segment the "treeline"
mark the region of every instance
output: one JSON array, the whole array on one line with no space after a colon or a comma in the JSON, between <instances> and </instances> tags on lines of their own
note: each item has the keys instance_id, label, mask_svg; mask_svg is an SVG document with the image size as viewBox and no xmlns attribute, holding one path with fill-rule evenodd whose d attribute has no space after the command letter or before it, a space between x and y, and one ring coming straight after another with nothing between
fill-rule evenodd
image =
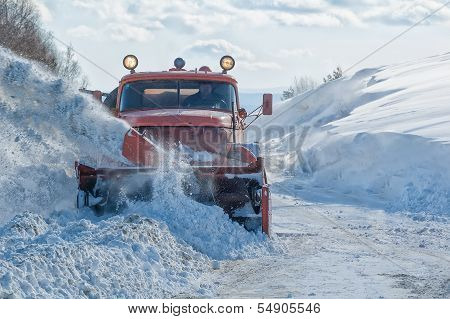
<instances>
[{"instance_id":1,"label":"treeline","mask_svg":"<svg viewBox=\"0 0 450 319\"><path fill-rule=\"evenodd\" d=\"M4 47L9 49L18 55L28 59L36 61L46 66L52 72L60 76L68 81L76 83L81 86L86 86L87 82L86 78L82 76L81 68L78 63L74 58L73 50L70 46L61 52L57 49L52 36L50 32L45 31L42 27L41 18L38 10L34 3L30 0L0 0L0 46Z\"/></svg>"},{"instance_id":2,"label":"treeline","mask_svg":"<svg viewBox=\"0 0 450 319\"><path fill-rule=\"evenodd\" d=\"M299 78L294 78L293 84L286 90L283 91L281 99L284 100L288 99L301 94L305 92L317 88L318 84L315 80L308 76L304 76ZM340 66L339 66L325 77L323 79L324 83L338 79L343 76L343 72Z\"/></svg>"}]
</instances>

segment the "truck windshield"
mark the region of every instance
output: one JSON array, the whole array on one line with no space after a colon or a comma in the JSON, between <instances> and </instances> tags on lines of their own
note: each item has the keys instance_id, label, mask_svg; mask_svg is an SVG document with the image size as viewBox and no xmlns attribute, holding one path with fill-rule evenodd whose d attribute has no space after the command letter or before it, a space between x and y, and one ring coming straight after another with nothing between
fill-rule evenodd
<instances>
[{"instance_id":1,"label":"truck windshield","mask_svg":"<svg viewBox=\"0 0 450 319\"><path fill-rule=\"evenodd\" d=\"M150 81L138 81L125 84L122 91L120 102L120 111L134 110L139 109L164 109L171 108L194 109L214 109L226 111L232 111L232 106L236 101L236 94L233 85L221 82L205 81L161 80L152 80Z\"/></svg>"}]
</instances>

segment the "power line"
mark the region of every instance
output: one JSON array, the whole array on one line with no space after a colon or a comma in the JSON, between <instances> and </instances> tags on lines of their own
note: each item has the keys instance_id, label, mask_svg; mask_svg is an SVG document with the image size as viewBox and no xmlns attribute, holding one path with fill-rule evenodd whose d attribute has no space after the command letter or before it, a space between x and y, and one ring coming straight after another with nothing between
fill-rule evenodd
<instances>
[{"instance_id":1,"label":"power line","mask_svg":"<svg viewBox=\"0 0 450 319\"><path fill-rule=\"evenodd\" d=\"M390 40L367 55L343 71L343 75L344 74L366 60L390 44L405 34L431 17L450 4L450 0L437 9L433 11L429 14L417 22L412 25L402 32L394 37ZM317 89L312 89L302 94L304 95L299 101L288 108L283 112L272 118L271 122L272 121L276 120L286 112L295 107L311 96L317 92Z\"/></svg>"},{"instance_id":2,"label":"power line","mask_svg":"<svg viewBox=\"0 0 450 319\"><path fill-rule=\"evenodd\" d=\"M108 71L83 54L75 49L74 47L66 43L58 38L52 34L51 33L52 38L57 42L61 44L67 48L71 48L76 54L103 72L108 75L112 78L117 81L121 81L120 80L119 78Z\"/></svg>"},{"instance_id":3,"label":"power line","mask_svg":"<svg viewBox=\"0 0 450 319\"><path fill-rule=\"evenodd\" d=\"M429 14L409 27L408 28L397 35L390 40L374 50L363 58L358 61L342 72L344 73L344 74L369 58L390 44L411 30L437 13L449 4L450 4L450 0L440 7Z\"/></svg>"}]
</instances>

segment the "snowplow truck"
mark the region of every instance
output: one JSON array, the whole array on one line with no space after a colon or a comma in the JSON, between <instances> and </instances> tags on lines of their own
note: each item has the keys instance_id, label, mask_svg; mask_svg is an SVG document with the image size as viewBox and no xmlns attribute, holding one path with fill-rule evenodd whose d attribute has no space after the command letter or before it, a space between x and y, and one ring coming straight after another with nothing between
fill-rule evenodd
<instances>
[{"instance_id":1,"label":"snowplow truck","mask_svg":"<svg viewBox=\"0 0 450 319\"><path fill-rule=\"evenodd\" d=\"M249 114L240 106L237 81L227 73L235 66L235 60L230 56L225 56L220 60L221 72L212 72L207 65L194 70L184 70L185 62L180 58L175 59L174 66L167 71L155 72L135 72L139 60L133 55L126 55L122 65L131 72L121 79L117 88L107 95L99 91L85 91L103 102L115 116L126 121L132 127L123 138L122 155L127 159L126 164L116 164L105 167L91 167L79 162L75 163L78 184L77 207L91 207L97 215L120 210L123 204L122 197L133 198L140 200L151 200L151 191L155 174L167 160L163 154L169 150L182 153L183 164L187 162L194 181L187 181L183 187L185 193L202 203L220 206L231 219L240 223L248 230L261 231L269 236L271 232L271 214L270 191L258 143L247 144L243 141L247 122L260 116L272 114L272 94L263 94L262 105Z\"/></svg>"}]
</instances>

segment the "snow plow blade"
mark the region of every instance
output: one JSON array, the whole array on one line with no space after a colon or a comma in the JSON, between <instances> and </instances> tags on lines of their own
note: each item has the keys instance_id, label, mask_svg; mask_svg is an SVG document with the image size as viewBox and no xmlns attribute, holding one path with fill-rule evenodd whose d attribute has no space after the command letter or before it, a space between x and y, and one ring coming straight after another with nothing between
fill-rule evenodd
<instances>
[{"instance_id":1,"label":"snow plow blade","mask_svg":"<svg viewBox=\"0 0 450 319\"><path fill-rule=\"evenodd\" d=\"M242 224L249 230L260 230L270 236L270 193L263 168L263 160L253 154L251 150L243 145L229 145L226 156L217 156L216 160L207 164L192 160L188 169L192 172L183 184L183 188L187 194L199 202L218 205L234 220ZM159 164L162 160L157 153L159 149L137 132L132 130L125 137L123 148L123 154L134 166L107 168L95 168L76 162L75 167L78 185L77 208L90 207L99 215L106 213L117 212L126 207L127 200L146 201L152 201L152 184L155 179L155 175L159 173ZM192 175L196 178L193 182Z\"/></svg>"},{"instance_id":2,"label":"snow plow blade","mask_svg":"<svg viewBox=\"0 0 450 319\"><path fill-rule=\"evenodd\" d=\"M242 223L248 230L255 230L259 227L265 234L270 235L271 210L270 203L270 193L268 185L263 183L260 172L255 168L231 167L193 167L196 180L196 184L201 186L198 193L191 193L192 181L187 181L184 186L187 194L202 203L213 203L223 208L224 212L229 214L232 219ZM99 215L109 212L116 212L123 208L125 196L127 199L151 201L152 196L152 185L157 169L152 167L102 168L96 169L76 162L75 167L77 174L79 189L77 199L77 208L90 207ZM243 208L248 204L254 211L244 216L234 216L234 211Z\"/></svg>"}]
</instances>

